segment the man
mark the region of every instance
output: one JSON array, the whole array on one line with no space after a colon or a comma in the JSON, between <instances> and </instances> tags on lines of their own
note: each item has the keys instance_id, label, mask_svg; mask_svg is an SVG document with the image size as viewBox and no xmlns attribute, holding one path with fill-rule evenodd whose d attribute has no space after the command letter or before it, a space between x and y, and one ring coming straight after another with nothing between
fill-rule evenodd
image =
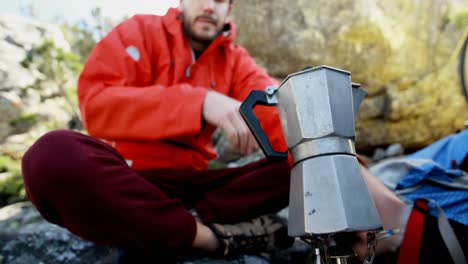
<instances>
[{"instance_id":1,"label":"man","mask_svg":"<svg viewBox=\"0 0 468 264\"><path fill-rule=\"evenodd\" d=\"M286 162L278 163L263 161L238 169L207 171L208 162L216 156L211 144L211 137L215 128L221 128L237 151L242 154L250 154L259 147L239 113L240 103L252 89L262 89L277 82L258 67L244 49L232 43L235 32L229 18L234 3L228 0L182 0L178 9L172 9L164 16L136 16L120 24L97 45L90 56L79 79L78 90L80 108L86 129L93 138L70 131L55 131L45 135L28 151L23 160L24 178L28 196L47 220L65 227L77 235L95 242L119 246L143 256L155 256L167 258L186 255L198 250L209 252L214 256L229 257L244 253L256 253L290 246L294 240L287 235L285 221L274 215L262 215L276 212L287 205L290 167ZM283 137L275 110L261 108L257 115L270 133L270 139L277 148L285 149ZM105 139L105 143L95 138Z\"/></svg>"},{"instance_id":2,"label":"man","mask_svg":"<svg viewBox=\"0 0 468 264\"><path fill-rule=\"evenodd\" d=\"M207 170L208 161L217 157L211 145L212 132L220 127L234 148L241 154L250 154L259 147L239 114L240 103L252 89L261 89L278 83L258 67L244 49L233 43L235 32L229 18L234 4L228 0L182 0L178 9L170 9L165 16L136 16L119 25L95 47L79 79L78 91L81 111L85 126L92 137L68 131L54 131L40 138L26 154L23 160L23 171L26 189L29 198L47 220L65 227L77 235L95 242L119 246L138 256L170 260L201 252L214 256L229 257L247 253L255 253L289 247L293 241L287 234L285 221L273 214L288 204L290 165L286 162L272 162L264 160L237 169ZM255 111L276 150L286 149L275 107Z\"/></svg>"}]
</instances>

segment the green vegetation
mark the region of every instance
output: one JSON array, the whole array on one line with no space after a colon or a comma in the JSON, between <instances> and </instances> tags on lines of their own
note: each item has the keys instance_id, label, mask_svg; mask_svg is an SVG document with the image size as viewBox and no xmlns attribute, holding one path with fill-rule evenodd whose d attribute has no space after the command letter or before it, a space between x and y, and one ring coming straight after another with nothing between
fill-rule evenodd
<instances>
[{"instance_id":1,"label":"green vegetation","mask_svg":"<svg viewBox=\"0 0 468 264\"><path fill-rule=\"evenodd\" d=\"M450 22L455 25L456 28L461 30L462 29L468 28L468 9L462 9L453 14L450 18Z\"/></svg>"},{"instance_id":2,"label":"green vegetation","mask_svg":"<svg viewBox=\"0 0 468 264\"><path fill-rule=\"evenodd\" d=\"M23 67L28 68L32 65L36 65L38 70L46 76L50 80L54 81L63 82L64 75L67 70L71 70L74 74L78 74L82 70L82 65L80 61L80 56L74 53L65 51L63 49L56 47L55 43L51 40L46 39L42 45L35 47L29 51L26 58L21 63Z\"/></svg>"},{"instance_id":3,"label":"green vegetation","mask_svg":"<svg viewBox=\"0 0 468 264\"><path fill-rule=\"evenodd\" d=\"M33 85L21 89L22 93L26 94L30 88L38 91L41 97L41 101L46 103L49 97L63 97L67 102L63 107L65 111L71 114L72 118L67 126L71 128L81 129L81 123L78 111L77 89L76 80L83 67L84 63L95 45L97 40L103 37L116 23L109 18L103 16L99 8L94 8L91 12L92 20L88 21L83 20L74 24L63 22L58 22L66 40L70 43L71 50L67 51L57 46L52 40L46 39L41 45L33 47L28 52L26 58L20 63L24 68L40 72L43 76L36 79ZM1 147L0 156L0 207L26 199L21 172L21 153ZM50 130L56 129L64 126L52 117L48 118L39 113L26 113L9 123L14 134L24 133L28 131L38 123ZM25 15L34 18L35 14L33 5L29 7Z\"/></svg>"},{"instance_id":4,"label":"green vegetation","mask_svg":"<svg viewBox=\"0 0 468 264\"><path fill-rule=\"evenodd\" d=\"M25 200L26 198L20 167L21 166L19 161L7 156L0 156L0 207L9 204Z\"/></svg>"},{"instance_id":5,"label":"green vegetation","mask_svg":"<svg viewBox=\"0 0 468 264\"><path fill-rule=\"evenodd\" d=\"M76 78L82 68L81 57L75 53L69 52L57 47L53 41L49 40L45 40L43 44L32 48L28 53L25 59L21 62L22 66L28 69L35 69L43 74L46 78L38 78L32 86L23 88L23 92L27 92L27 89L33 89L38 90L42 97L41 92L48 88L53 83L57 85L58 89L58 94L47 96L59 96L65 98L68 103L67 110L74 116L78 116L77 104L76 87L75 83L69 81ZM17 154L9 153L8 149L2 149L0 156L0 207L26 199L20 166L21 161ZM25 133L40 121L45 121L44 125L51 130L64 126L60 124L55 119L51 118L47 120L43 120L40 113L28 113L22 115L17 119L10 121L9 125L13 128L14 133ZM42 98L43 101L48 98Z\"/></svg>"},{"instance_id":6,"label":"green vegetation","mask_svg":"<svg viewBox=\"0 0 468 264\"><path fill-rule=\"evenodd\" d=\"M34 114L25 114L21 115L18 119L11 121L10 120L10 125L12 126L16 126L23 123L36 123L39 119L40 115L36 113L32 113Z\"/></svg>"}]
</instances>

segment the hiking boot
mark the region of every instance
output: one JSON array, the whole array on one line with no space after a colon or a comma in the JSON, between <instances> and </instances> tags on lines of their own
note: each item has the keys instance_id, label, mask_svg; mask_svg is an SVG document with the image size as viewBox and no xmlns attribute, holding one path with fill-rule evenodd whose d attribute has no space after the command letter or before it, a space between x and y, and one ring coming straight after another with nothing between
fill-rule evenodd
<instances>
[{"instance_id":1,"label":"hiking boot","mask_svg":"<svg viewBox=\"0 0 468 264\"><path fill-rule=\"evenodd\" d=\"M272 214L258 217L246 222L242 222L234 224L210 224L209 226L220 242L220 247L218 250L217 255L227 258L232 258L244 254L254 254L288 248L294 243L294 238L288 236L287 227L287 220L277 215Z\"/></svg>"}]
</instances>

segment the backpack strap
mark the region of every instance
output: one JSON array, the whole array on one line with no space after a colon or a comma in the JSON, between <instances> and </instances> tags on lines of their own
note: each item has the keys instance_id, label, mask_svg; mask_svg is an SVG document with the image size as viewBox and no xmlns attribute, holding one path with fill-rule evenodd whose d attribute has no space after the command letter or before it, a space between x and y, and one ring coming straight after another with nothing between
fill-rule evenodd
<instances>
[{"instance_id":1,"label":"backpack strap","mask_svg":"<svg viewBox=\"0 0 468 264\"><path fill-rule=\"evenodd\" d=\"M419 263L419 257L421 249L422 241L423 227L424 229L425 214L428 212L429 208L426 200L419 199L415 202L407 223L406 229L402 243L400 249L397 264L415 264Z\"/></svg>"},{"instance_id":2,"label":"backpack strap","mask_svg":"<svg viewBox=\"0 0 468 264\"><path fill-rule=\"evenodd\" d=\"M467 264L463 251L453 230L446 216L441 207L437 205L434 201L427 199L418 199L414 204L414 206L407 223L405 234L401 245L397 263L400 264L415 264L419 263L419 257L421 253L421 249L425 218L429 212L429 208L428 204L430 203L434 204L438 212L438 229L452 259L455 264Z\"/></svg>"},{"instance_id":3,"label":"backpack strap","mask_svg":"<svg viewBox=\"0 0 468 264\"><path fill-rule=\"evenodd\" d=\"M428 200L435 205L438 212L438 225L439 231L442 237L451 257L455 264L467 264L466 259L460 244L446 216L441 207L431 200Z\"/></svg>"}]
</instances>

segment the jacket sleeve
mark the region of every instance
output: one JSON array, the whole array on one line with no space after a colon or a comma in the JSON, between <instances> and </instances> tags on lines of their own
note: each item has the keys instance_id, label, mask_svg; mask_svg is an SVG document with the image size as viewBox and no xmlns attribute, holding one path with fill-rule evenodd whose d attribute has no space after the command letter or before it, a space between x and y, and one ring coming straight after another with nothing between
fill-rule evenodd
<instances>
[{"instance_id":1,"label":"jacket sleeve","mask_svg":"<svg viewBox=\"0 0 468 264\"><path fill-rule=\"evenodd\" d=\"M264 90L268 86L278 86L279 82L268 75L265 70L258 66L244 48L236 47L238 50L233 76L233 86L231 89L231 96L243 102L245 99L252 90ZM277 107L272 105L268 107L257 105L254 111L259 121L269 140L272 147L275 151L286 151L287 148L278 114Z\"/></svg>"},{"instance_id":2,"label":"jacket sleeve","mask_svg":"<svg viewBox=\"0 0 468 264\"><path fill-rule=\"evenodd\" d=\"M92 136L113 140L117 139L126 140L156 140L195 135L201 132L202 124L202 106L207 89L200 87L194 87L188 84L180 84L172 86L151 85L154 75L159 73L154 72L152 66L159 55L148 52L147 43L144 38L144 30L137 17L133 17L118 26L96 45L89 58L79 79L78 86L78 92L80 107L85 127Z\"/></svg>"}]
</instances>

